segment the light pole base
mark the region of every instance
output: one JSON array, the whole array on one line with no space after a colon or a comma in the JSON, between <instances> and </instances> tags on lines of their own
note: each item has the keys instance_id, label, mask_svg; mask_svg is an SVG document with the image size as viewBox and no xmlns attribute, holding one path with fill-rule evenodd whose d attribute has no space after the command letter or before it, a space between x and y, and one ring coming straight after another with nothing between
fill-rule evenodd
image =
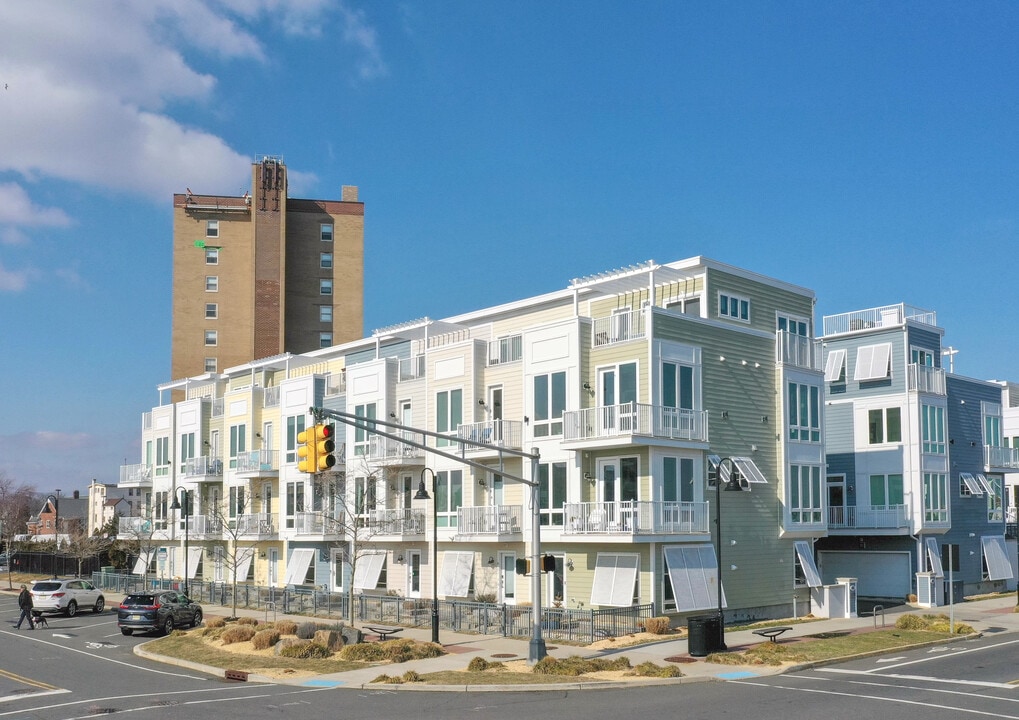
<instances>
[{"instance_id":1,"label":"light pole base","mask_svg":"<svg viewBox=\"0 0 1019 720\"><path fill-rule=\"evenodd\" d=\"M533 665L546 657L547 653L546 648L546 644L543 638L536 638L532 637L529 644L528 653L528 664Z\"/></svg>"}]
</instances>

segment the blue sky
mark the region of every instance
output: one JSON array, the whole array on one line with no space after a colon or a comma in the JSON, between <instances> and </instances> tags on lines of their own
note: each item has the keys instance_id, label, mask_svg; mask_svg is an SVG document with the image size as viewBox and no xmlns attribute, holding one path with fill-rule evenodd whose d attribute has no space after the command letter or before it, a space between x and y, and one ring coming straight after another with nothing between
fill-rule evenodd
<instances>
[{"instance_id":1,"label":"blue sky","mask_svg":"<svg viewBox=\"0 0 1019 720\"><path fill-rule=\"evenodd\" d=\"M120 465L140 461L141 414L159 402L155 386L170 379L171 194L184 191L241 194L250 187L249 163L261 155L282 155L289 168L293 197L338 198L342 184L358 185L366 210L365 331L427 315L438 318L563 288L571 278L652 259L665 262L701 254L814 289L820 315L901 302L937 310L960 373L979 378L1012 378L1019 341L1011 328L1017 296L1008 261L1018 231L1019 4L1006 2L376 2L360 0L92 0L0 3L0 472L45 491L84 489L91 478L116 483Z\"/></svg>"}]
</instances>

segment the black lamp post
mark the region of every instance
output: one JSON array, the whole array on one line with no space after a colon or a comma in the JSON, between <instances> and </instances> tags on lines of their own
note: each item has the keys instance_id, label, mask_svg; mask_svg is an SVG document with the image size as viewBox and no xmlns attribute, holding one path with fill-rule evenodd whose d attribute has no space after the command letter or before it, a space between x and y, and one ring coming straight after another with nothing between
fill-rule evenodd
<instances>
[{"instance_id":1,"label":"black lamp post","mask_svg":"<svg viewBox=\"0 0 1019 720\"><path fill-rule=\"evenodd\" d=\"M188 593L189 567L189 524L188 520L190 513L189 501L191 496L187 489L181 488L179 495L182 501L178 499L178 495L175 494L173 503L171 509L180 511L180 517L184 523L184 547L185 551L184 562L184 568L183 591L186 597Z\"/></svg>"},{"instance_id":2,"label":"black lamp post","mask_svg":"<svg viewBox=\"0 0 1019 720\"><path fill-rule=\"evenodd\" d=\"M726 491L742 492L741 473L731 458L720 458L712 455L709 459L709 469L708 482L709 486L714 486L716 497L716 515L715 519L716 529L716 553L718 565L717 607L718 625L718 649L724 651L728 649L725 643L725 628L723 608L722 573L721 535L722 528L721 521L721 490L724 481ZM729 469L729 480L722 481L722 468L727 462Z\"/></svg>"},{"instance_id":3,"label":"black lamp post","mask_svg":"<svg viewBox=\"0 0 1019 720\"><path fill-rule=\"evenodd\" d=\"M439 620L438 613L437 580L438 575L437 570L437 502L436 475L433 469L423 468L421 472L418 489L414 497L415 500L428 500L430 497L424 483L425 474L430 472L432 481L432 495L435 496L432 504L433 514L432 571L432 594L431 617L431 639L433 643L439 644Z\"/></svg>"},{"instance_id":4,"label":"black lamp post","mask_svg":"<svg viewBox=\"0 0 1019 720\"><path fill-rule=\"evenodd\" d=\"M58 575L57 570L57 558L59 550L59 497L60 489L56 489L56 495L49 495L46 500L51 503L53 507L55 517L54 521L55 539L55 546L53 564L53 579L57 579Z\"/></svg>"}]
</instances>

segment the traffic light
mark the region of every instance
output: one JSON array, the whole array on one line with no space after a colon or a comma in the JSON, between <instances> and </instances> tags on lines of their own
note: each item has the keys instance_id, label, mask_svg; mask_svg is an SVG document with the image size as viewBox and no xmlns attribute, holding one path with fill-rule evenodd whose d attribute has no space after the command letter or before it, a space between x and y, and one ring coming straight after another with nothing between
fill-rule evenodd
<instances>
[{"instance_id":1,"label":"traffic light","mask_svg":"<svg viewBox=\"0 0 1019 720\"><path fill-rule=\"evenodd\" d=\"M322 472L332 467L336 464L334 435L335 431L334 425L328 424L317 424L314 429L315 431L315 464L316 472Z\"/></svg>"},{"instance_id":2,"label":"traffic light","mask_svg":"<svg viewBox=\"0 0 1019 720\"><path fill-rule=\"evenodd\" d=\"M297 449L299 471L307 473L314 473L317 471L316 434L315 427L304 430L298 433L297 438L299 445Z\"/></svg>"},{"instance_id":3,"label":"traffic light","mask_svg":"<svg viewBox=\"0 0 1019 720\"><path fill-rule=\"evenodd\" d=\"M529 575L531 562L530 559L521 558L517 558L515 562L515 572L519 575Z\"/></svg>"}]
</instances>

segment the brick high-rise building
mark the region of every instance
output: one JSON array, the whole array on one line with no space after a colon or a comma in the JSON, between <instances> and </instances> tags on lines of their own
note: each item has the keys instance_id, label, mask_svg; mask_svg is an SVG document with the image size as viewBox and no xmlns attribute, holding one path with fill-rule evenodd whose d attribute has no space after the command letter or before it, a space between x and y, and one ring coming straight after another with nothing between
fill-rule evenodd
<instances>
[{"instance_id":1,"label":"brick high-rise building","mask_svg":"<svg viewBox=\"0 0 1019 720\"><path fill-rule=\"evenodd\" d=\"M280 158L266 157L252 164L252 191L240 197L187 193L174 195L172 343L172 377L181 378L218 372L230 367L286 352L301 353L363 337L363 203L359 202L357 186L343 186L340 200L288 199L286 167Z\"/></svg>"}]
</instances>

